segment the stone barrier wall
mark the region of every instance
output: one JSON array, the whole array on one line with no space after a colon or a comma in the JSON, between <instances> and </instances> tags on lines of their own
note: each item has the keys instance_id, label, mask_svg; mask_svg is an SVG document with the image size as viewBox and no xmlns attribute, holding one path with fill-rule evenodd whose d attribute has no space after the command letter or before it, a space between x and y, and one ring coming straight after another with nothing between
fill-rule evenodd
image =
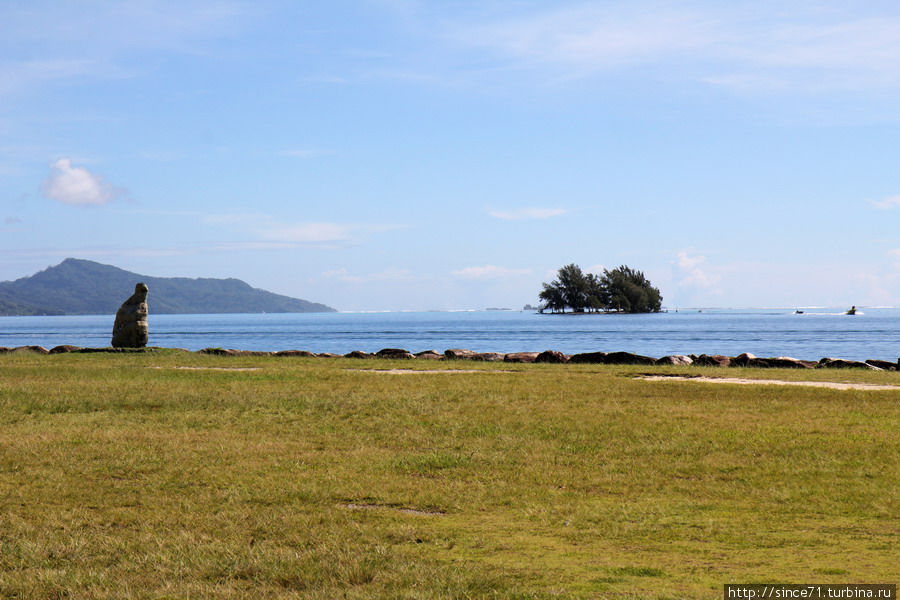
<instances>
[{"instance_id":1,"label":"stone barrier wall","mask_svg":"<svg viewBox=\"0 0 900 600\"><path fill-rule=\"evenodd\" d=\"M827 357L816 361L803 360L790 357L758 357L747 352L734 357L722 355L673 355L656 358L625 352L593 352L570 355L558 351L502 353L490 352L478 352L462 349L449 349L442 353L432 350L414 353L403 349L386 348L374 353L355 351L342 355L330 353L316 353L304 350L287 350L272 352L214 348L205 348L197 353L222 356L257 356L380 359L507 362L512 363L534 363L575 364L701 366L808 369L815 368L852 368L894 371L900 369L900 358L897 362L875 359L858 361ZM176 351L189 352L188 350L152 347L142 348L87 348L61 344L49 350L41 346L30 345L12 348L0 347L0 354L13 353L59 354L68 353L141 353L165 351Z\"/></svg>"}]
</instances>

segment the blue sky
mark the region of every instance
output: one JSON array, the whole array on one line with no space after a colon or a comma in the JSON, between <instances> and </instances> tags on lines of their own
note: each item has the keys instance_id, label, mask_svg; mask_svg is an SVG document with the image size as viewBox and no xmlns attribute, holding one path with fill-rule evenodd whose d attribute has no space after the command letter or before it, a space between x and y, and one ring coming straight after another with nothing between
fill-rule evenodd
<instances>
[{"instance_id":1,"label":"blue sky","mask_svg":"<svg viewBox=\"0 0 900 600\"><path fill-rule=\"evenodd\" d=\"M89 259L156 276L239 277L252 285L350 310L522 307L559 266L573 261L592 271L624 264L643 270L661 289L667 306L900 305L900 8L894 2L606 2L368 0L317 2L97 1L0 3L0 281L26 276L70 256Z\"/></svg>"}]
</instances>

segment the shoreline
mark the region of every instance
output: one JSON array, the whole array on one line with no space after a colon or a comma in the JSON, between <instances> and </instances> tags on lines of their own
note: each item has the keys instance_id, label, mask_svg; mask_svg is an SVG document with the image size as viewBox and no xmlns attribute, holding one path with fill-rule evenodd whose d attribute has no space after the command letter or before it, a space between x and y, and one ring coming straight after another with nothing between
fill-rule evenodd
<instances>
[{"instance_id":1,"label":"shoreline","mask_svg":"<svg viewBox=\"0 0 900 600\"><path fill-rule=\"evenodd\" d=\"M657 358L622 351L610 352L598 351L568 355L558 351L500 353L496 352L477 352L465 349L447 349L442 354L432 349L414 353L404 349L387 348L371 353L357 350L345 354L319 353L303 350L262 351L230 349L212 347L194 351L181 348L147 347L139 348L84 347L65 344L48 349L38 345L31 345L12 347L0 347L0 355L25 353L39 355L73 354L172 353L181 352L220 356L265 356L284 357L370 359L492 362L554 364L594 364L617 365L735 367L809 369L861 369L881 371L900 371L900 359L893 361L877 359L868 359L861 361L829 357L824 357L816 361L783 356L775 357L758 357L749 353L743 353L736 356L698 354L682 355L670 355Z\"/></svg>"}]
</instances>

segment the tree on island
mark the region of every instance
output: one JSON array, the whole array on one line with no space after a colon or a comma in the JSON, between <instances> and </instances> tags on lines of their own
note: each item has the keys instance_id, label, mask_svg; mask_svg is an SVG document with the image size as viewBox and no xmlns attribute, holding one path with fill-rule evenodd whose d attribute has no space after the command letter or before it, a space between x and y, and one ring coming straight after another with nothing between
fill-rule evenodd
<instances>
[{"instance_id":1,"label":"tree on island","mask_svg":"<svg viewBox=\"0 0 900 600\"><path fill-rule=\"evenodd\" d=\"M639 313L660 312L662 297L660 293L641 272L624 265L612 270L605 270L602 276L583 272L578 265L568 264L558 270L557 279L549 283L543 283L543 290L538 294L542 302L540 312L547 310L555 313L564 312L569 308L576 313L610 311L630 313Z\"/></svg>"}]
</instances>

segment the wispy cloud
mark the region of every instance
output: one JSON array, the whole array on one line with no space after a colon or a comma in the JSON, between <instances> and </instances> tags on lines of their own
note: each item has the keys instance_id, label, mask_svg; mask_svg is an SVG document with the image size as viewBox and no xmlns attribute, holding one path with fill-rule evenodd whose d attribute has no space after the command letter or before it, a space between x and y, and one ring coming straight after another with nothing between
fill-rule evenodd
<instances>
[{"instance_id":1,"label":"wispy cloud","mask_svg":"<svg viewBox=\"0 0 900 600\"><path fill-rule=\"evenodd\" d=\"M0 62L0 94L4 94L19 91L33 85L61 80L70 80L79 78L101 76L122 76L122 71L98 60L80 59L55 58L42 60L8 61Z\"/></svg>"},{"instance_id":2,"label":"wispy cloud","mask_svg":"<svg viewBox=\"0 0 900 600\"><path fill-rule=\"evenodd\" d=\"M262 227L257 229L256 233L265 240L303 244L338 244L355 243L363 241L372 235L402 228L398 225L322 222L301 222L296 223Z\"/></svg>"},{"instance_id":3,"label":"wispy cloud","mask_svg":"<svg viewBox=\"0 0 900 600\"><path fill-rule=\"evenodd\" d=\"M567 210L558 208L540 208L533 207L529 208L525 208L509 210L508 211L488 209L488 213L493 217L504 220L542 219L545 219L566 214Z\"/></svg>"},{"instance_id":4,"label":"wispy cloud","mask_svg":"<svg viewBox=\"0 0 900 600\"><path fill-rule=\"evenodd\" d=\"M513 269L500 266L490 265L474 266L452 271L451 274L457 278L471 280L481 280L502 279L527 275L531 274L531 269Z\"/></svg>"},{"instance_id":5,"label":"wispy cloud","mask_svg":"<svg viewBox=\"0 0 900 600\"><path fill-rule=\"evenodd\" d=\"M323 278L336 280L347 283L380 282L407 282L416 280L416 278L409 269L389 268L382 271L365 275L353 275L345 268L341 268L327 271L322 274Z\"/></svg>"},{"instance_id":6,"label":"wispy cloud","mask_svg":"<svg viewBox=\"0 0 900 600\"><path fill-rule=\"evenodd\" d=\"M850 5L830 4L827 8L811 3L780 4L777 11L757 2L707 3L681 3L677 6L649 0L632 2L572 3L506 18L459 20L446 31L446 38L456 44L483 52L495 59L495 68L508 70L551 69L559 78L586 78L640 66L643 77L657 69L660 77L704 82L746 92L796 91L811 92L891 88L900 86L900 14L889 6L877 11L854 10Z\"/></svg>"},{"instance_id":7,"label":"wispy cloud","mask_svg":"<svg viewBox=\"0 0 900 600\"><path fill-rule=\"evenodd\" d=\"M333 150L313 149L292 149L290 150L284 150L278 154L282 156L301 159L308 159L337 154Z\"/></svg>"},{"instance_id":8,"label":"wispy cloud","mask_svg":"<svg viewBox=\"0 0 900 600\"><path fill-rule=\"evenodd\" d=\"M359 230L359 226L348 224L321 222L307 222L267 228L259 230L259 234L266 240L299 243L311 243L344 242L350 240L355 232Z\"/></svg>"},{"instance_id":9,"label":"wispy cloud","mask_svg":"<svg viewBox=\"0 0 900 600\"><path fill-rule=\"evenodd\" d=\"M879 200L870 200L869 202L872 206L876 208L885 210L900 207L900 195L895 195Z\"/></svg>"},{"instance_id":10,"label":"wispy cloud","mask_svg":"<svg viewBox=\"0 0 900 600\"><path fill-rule=\"evenodd\" d=\"M106 204L123 195L124 191L108 183L101 177L83 167L75 167L70 158L61 158L51 164L51 171L42 187L42 192L46 197L68 205L81 206L97 206Z\"/></svg>"},{"instance_id":11,"label":"wispy cloud","mask_svg":"<svg viewBox=\"0 0 900 600\"><path fill-rule=\"evenodd\" d=\"M186 154L180 151L164 150L149 150L139 152L138 157L144 160L159 162L173 162L186 158Z\"/></svg>"},{"instance_id":12,"label":"wispy cloud","mask_svg":"<svg viewBox=\"0 0 900 600\"><path fill-rule=\"evenodd\" d=\"M113 259L121 257L169 257L205 254L219 254L223 252L234 252L297 248L303 244L284 242L271 242L259 241L231 242L226 241L198 244L188 244L181 246L157 247L97 246L91 247L49 248L37 248L13 250L5 252L4 256L31 259L59 259L71 257L94 259Z\"/></svg>"},{"instance_id":13,"label":"wispy cloud","mask_svg":"<svg viewBox=\"0 0 900 600\"><path fill-rule=\"evenodd\" d=\"M617 6L608 2L601 5L578 5L560 8L556 7L530 15L515 17L490 23L470 24L449 31L450 37L458 42L491 50L534 64L563 64L592 71L656 60L676 52L705 46L712 35L713 29L709 19L687 10L647 10L646 4L637 2Z\"/></svg>"},{"instance_id":14,"label":"wispy cloud","mask_svg":"<svg viewBox=\"0 0 900 600\"><path fill-rule=\"evenodd\" d=\"M0 94L24 91L54 81L132 77L145 68L134 56L146 51L205 54L205 42L227 36L243 27L253 12L245 2L229 1L189 0L176 5L163 0L142 0L138 2L111 3L107 2L91 3L89 10L79 3L55 3L51 11L42 3L0 3L0 20L3 24L3 36L5 44L29 47L29 60L0 60Z\"/></svg>"},{"instance_id":15,"label":"wispy cloud","mask_svg":"<svg viewBox=\"0 0 900 600\"><path fill-rule=\"evenodd\" d=\"M106 2L94 3L91 10L86 10L82 5L63 3L54 6L54 10L50 11L40 3L9 3L3 7L3 17L6 25L5 32L11 42L31 44L50 41L61 44L81 44L80 51L107 54L119 51L147 48L189 51L202 40L221 37L241 29L253 13L249 3L231 0L186 0L175 5L166 0L142 0L128 3Z\"/></svg>"},{"instance_id":16,"label":"wispy cloud","mask_svg":"<svg viewBox=\"0 0 900 600\"><path fill-rule=\"evenodd\" d=\"M203 215L201 221L206 224L221 226L252 236L265 243L280 243L290 245L312 245L338 247L348 244L361 242L376 234L401 229L402 226L394 224L348 223L321 221L307 221L293 222L272 215L260 213L223 213L216 215Z\"/></svg>"}]
</instances>

